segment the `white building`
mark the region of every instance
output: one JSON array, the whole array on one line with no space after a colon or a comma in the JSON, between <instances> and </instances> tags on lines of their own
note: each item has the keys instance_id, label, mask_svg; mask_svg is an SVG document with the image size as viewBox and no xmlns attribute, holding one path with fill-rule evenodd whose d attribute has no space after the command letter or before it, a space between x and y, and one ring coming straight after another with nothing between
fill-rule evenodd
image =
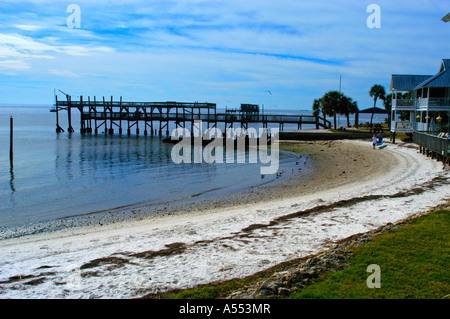
<instances>
[{"instance_id":1,"label":"white building","mask_svg":"<svg viewBox=\"0 0 450 319\"><path fill-rule=\"evenodd\" d=\"M441 65L439 72L435 75L400 75L396 74L392 75L390 89L392 92L391 131L395 134L396 132L411 133L414 131L437 131L440 127L442 130L442 124L446 123L445 131L448 132L448 125L450 114L450 59L443 59ZM400 98L400 92L405 92L406 98L402 95Z\"/></svg>"}]
</instances>

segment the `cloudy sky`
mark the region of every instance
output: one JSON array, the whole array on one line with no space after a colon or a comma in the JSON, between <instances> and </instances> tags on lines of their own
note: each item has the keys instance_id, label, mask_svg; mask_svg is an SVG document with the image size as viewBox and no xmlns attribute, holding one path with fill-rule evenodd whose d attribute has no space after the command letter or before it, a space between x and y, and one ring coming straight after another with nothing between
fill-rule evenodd
<instances>
[{"instance_id":1,"label":"cloudy sky","mask_svg":"<svg viewBox=\"0 0 450 319\"><path fill-rule=\"evenodd\" d=\"M104 1L19 1L1 0L0 8L0 104L52 104L54 89L59 89L74 96L122 96L124 100L139 101L205 101L217 103L218 107L235 107L242 103L265 104L265 108L300 110L311 109L313 99L322 96L326 91L339 89L339 78L342 74L342 92L358 101L360 109L373 106L368 91L373 84L383 84L388 91L391 73L434 74L438 72L442 58L450 58L450 24L440 20L450 9L449 0L371 1L354 0L332 1L256 0L234 0ZM367 12L367 7L373 3L380 7L380 28L368 28L367 19L374 12ZM80 8L80 27L74 26L76 11L67 10L72 3Z\"/></svg>"}]
</instances>

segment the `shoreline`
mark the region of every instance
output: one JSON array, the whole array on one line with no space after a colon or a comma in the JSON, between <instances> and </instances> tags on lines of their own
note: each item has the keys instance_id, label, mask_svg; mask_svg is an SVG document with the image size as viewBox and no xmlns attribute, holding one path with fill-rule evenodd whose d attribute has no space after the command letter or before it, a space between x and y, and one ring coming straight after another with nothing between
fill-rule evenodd
<instances>
[{"instance_id":1,"label":"shoreline","mask_svg":"<svg viewBox=\"0 0 450 319\"><path fill-rule=\"evenodd\" d=\"M79 229L81 230L99 226L106 226L114 224L125 225L129 222L151 219L160 219L168 216L190 214L201 211L206 212L212 209L219 208L225 208L243 204L255 203L266 200L264 195L272 188L276 188L288 181L292 182L299 174L292 169L291 173L280 168L281 172L277 173L275 179L270 180L248 187L241 186L235 189L227 190L225 194L219 194L223 191L220 189L214 189L204 192L157 203L141 202L118 207L55 219L48 221L37 222L14 226L0 226L0 241L10 239L62 231L67 230L69 231ZM304 173L310 171L312 164L310 159L300 153L288 152L305 161L302 167ZM256 192L260 195L257 200L254 197ZM211 195L207 193L218 191L219 193Z\"/></svg>"},{"instance_id":2,"label":"shoreline","mask_svg":"<svg viewBox=\"0 0 450 319\"><path fill-rule=\"evenodd\" d=\"M313 254L330 246L336 241L407 217L443 202L450 196L448 188L448 170L443 170L439 164L404 146L390 144L383 150L372 150L370 142L354 141L292 142L288 145L299 146L313 159L315 171L297 177L309 178L309 189L305 192L304 180L287 180L268 190L252 190L239 202L234 198L212 208L203 208L191 213L172 214L108 225L65 230L3 240L0 245L5 253L5 261L1 263L0 281L3 286L0 296L44 296L58 298L132 298L175 288L186 288L205 283L243 277L286 261ZM40 277L43 283L30 287L24 280L10 281L18 275ZM79 269L80 286L66 288L75 270ZM23 292L8 289L12 284L24 287ZM14 262L14 270L6 266ZM53 270L44 273L43 268Z\"/></svg>"},{"instance_id":3,"label":"shoreline","mask_svg":"<svg viewBox=\"0 0 450 319\"><path fill-rule=\"evenodd\" d=\"M130 222L156 218L157 219L175 215L182 215L202 212L206 213L214 209L223 209L243 205L259 204L272 201L280 198L279 194L282 193L284 199L311 194L345 185L357 178L362 182L379 175L397 164L395 160L382 154L378 164L370 151L365 154L361 152L361 145L357 146L348 141L342 140L337 141L333 140L303 141L281 140L280 145L280 151L287 151L296 154L303 163L304 169L294 173L286 180L279 181L275 180L238 192L234 191L225 195L218 195L208 198L199 199L197 194L190 196L156 204L138 203L85 214L61 218L49 221L33 223L24 225L0 228L0 240L56 232L64 230L73 230L115 224L125 224ZM347 160L346 155L352 156L352 164L358 161L364 161L364 165L352 165ZM376 167L380 169L367 172L366 167ZM286 145L294 146L295 150L290 147L286 147ZM338 152L329 151L333 148ZM360 143L365 146L365 141Z\"/></svg>"},{"instance_id":4,"label":"shoreline","mask_svg":"<svg viewBox=\"0 0 450 319\"><path fill-rule=\"evenodd\" d=\"M135 220L140 220L168 215L189 213L200 209L205 211L213 207L221 207L235 205L236 199L231 204L227 201L232 197L241 197L242 194L249 194L255 189L267 189L279 183L291 178L298 173L289 167L294 166L295 160L300 155L294 153L280 150L289 154L290 159L283 159L284 163L280 164L279 172L257 182L248 185L230 184L223 187L215 188L192 194L182 197L178 197L171 199L162 199L159 201L151 200L147 200L121 206L61 217L46 221L29 222L21 224L8 226L0 225L0 240L51 232L77 228L101 226L119 223L124 223ZM303 171L307 171L311 165L310 160L306 159L308 163L302 166ZM196 188L192 188L194 192Z\"/></svg>"}]
</instances>

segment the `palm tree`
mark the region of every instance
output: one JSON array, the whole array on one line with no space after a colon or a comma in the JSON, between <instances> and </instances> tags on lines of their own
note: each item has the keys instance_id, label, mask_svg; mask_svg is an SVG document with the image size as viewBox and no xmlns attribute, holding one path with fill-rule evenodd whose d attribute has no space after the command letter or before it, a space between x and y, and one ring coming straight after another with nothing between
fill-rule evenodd
<instances>
[{"instance_id":1,"label":"palm tree","mask_svg":"<svg viewBox=\"0 0 450 319\"><path fill-rule=\"evenodd\" d=\"M333 116L334 120L334 128L338 127L337 126L336 115L339 114L345 115L347 119L347 126L350 128L349 115L357 112L358 110L357 102L352 100L352 98L348 97L342 93L337 91L329 91L323 95L321 99L315 99L312 107L314 116L318 115L321 110L325 121L327 116Z\"/></svg>"},{"instance_id":2,"label":"palm tree","mask_svg":"<svg viewBox=\"0 0 450 319\"><path fill-rule=\"evenodd\" d=\"M325 93L323 97L320 99L322 107L322 112L327 115L329 116L333 116L334 120L334 128L338 127L337 126L336 119L336 115L339 114L343 114L342 109L342 104L341 102L343 94L337 91L330 91L326 93Z\"/></svg>"},{"instance_id":3,"label":"palm tree","mask_svg":"<svg viewBox=\"0 0 450 319\"><path fill-rule=\"evenodd\" d=\"M320 104L320 99L314 99L312 107L313 113L314 116L318 116L319 114L322 110L321 103Z\"/></svg>"},{"instance_id":4,"label":"palm tree","mask_svg":"<svg viewBox=\"0 0 450 319\"><path fill-rule=\"evenodd\" d=\"M343 102L342 104L343 112L347 119L347 127L350 127L350 124L349 115L358 112L359 108L358 110L357 102L352 100L353 99L344 95L343 98Z\"/></svg>"},{"instance_id":5,"label":"palm tree","mask_svg":"<svg viewBox=\"0 0 450 319\"><path fill-rule=\"evenodd\" d=\"M386 94L385 90L383 86L378 84L374 84L376 85L373 85L369 92L369 94L374 100L374 109L376 106L377 99L380 99L384 101L386 98ZM374 114L373 112L371 116L371 120L370 122L372 127L372 123Z\"/></svg>"},{"instance_id":6,"label":"palm tree","mask_svg":"<svg viewBox=\"0 0 450 319\"><path fill-rule=\"evenodd\" d=\"M378 84L374 84L376 85L373 85L369 92L369 94L374 100L374 107L376 107L376 103L378 99L380 99L384 101L386 98L386 94L385 90L383 86Z\"/></svg>"},{"instance_id":7,"label":"palm tree","mask_svg":"<svg viewBox=\"0 0 450 319\"><path fill-rule=\"evenodd\" d=\"M313 112L313 116L319 116L319 115L321 111L323 118L325 127L326 125L326 114L323 108L321 103L321 99L315 99L313 102L312 108Z\"/></svg>"}]
</instances>

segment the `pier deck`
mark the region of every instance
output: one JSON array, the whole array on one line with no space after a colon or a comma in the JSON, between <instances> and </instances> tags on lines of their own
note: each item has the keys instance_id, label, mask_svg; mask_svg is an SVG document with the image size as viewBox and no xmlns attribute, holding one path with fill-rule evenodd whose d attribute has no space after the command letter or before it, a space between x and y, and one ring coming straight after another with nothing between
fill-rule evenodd
<instances>
[{"instance_id":1,"label":"pier deck","mask_svg":"<svg viewBox=\"0 0 450 319\"><path fill-rule=\"evenodd\" d=\"M139 134L139 123L144 123L144 135L148 135L148 128L151 135L156 134L162 135L163 129L169 136L169 123L174 123L176 128L186 128L186 123L190 124L192 129L195 121L200 121L206 122L209 128L217 127L217 123L224 123L226 129L238 124L241 128L248 129L248 123L258 123L267 128L268 124L278 124L281 132L284 128L284 124L296 124L300 130L303 124L312 124L319 128L331 128L331 122L323 119L319 116L303 115L262 114L258 112L252 112L238 111L222 113L217 113L216 104L212 103L202 103L196 102L192 103L180 102L124 102L121 97L119 101L101 99L100 101L95 98L84 100L82 95L78 101L72 101L71 96L67 95L65 101L59 101L56 95L56 132L64 132L59 123L59 112L65 110L68 115L68 132L74 132L71 113L73 108L80 111L81 125L80 133L93 133L98 134L98 130L103 126L105 134L113 134L116 127L120 135L126 127L127 134L131 134L131 128L135 126L136 134Z\"/></svg>"}]
</instances>

